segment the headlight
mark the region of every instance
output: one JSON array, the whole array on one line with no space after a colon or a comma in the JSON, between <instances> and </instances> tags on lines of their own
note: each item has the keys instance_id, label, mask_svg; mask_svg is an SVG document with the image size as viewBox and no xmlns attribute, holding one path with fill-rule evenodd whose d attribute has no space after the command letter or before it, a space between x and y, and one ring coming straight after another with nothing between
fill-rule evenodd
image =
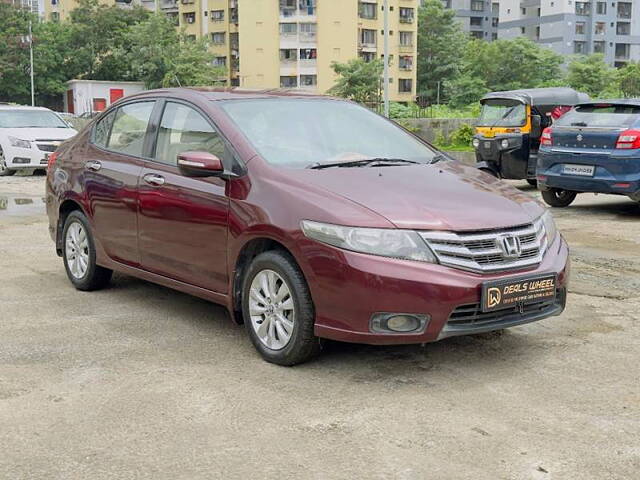
<instances>
[{"instance_id":1,"label":"headlight","mask_svg":"<svg viewBox=\"0 0 640 480\"><path fill-rule=\"evenodd\" d=\"M15 137L9 136L8 138L12 146L22 148L31 148L31 144L29 141L20 139Z\"/></svg>"},{"instance_id":2,"label":"headlight","mask_svg":"<svg viewBox=\"0 0 640 480\"><path fill-rule=\"evenodd\" d=\"M480 144L480 140L478 138L474 138L472 141L472 144L474 148L478 148Z\"/></svg>"},{"instance_id":3,"label":"headlight","mask_svg":"<svg viewBox=\"0 0 640 480\"><path fill-rule=\"evenodd\" d=\"M416 232L412 231L393 229L365 228L348 227L305 220L300 223L306 237L337 247L357 252L400 259L405 259L425 262L436 263L436 258L424 241Z\"/></svg>"},{"instance_id":4,"label":"headlight","mask_svg":"<svg viewBox=\"0 0 640 480\"><path fill-rule=\"evenodd\" d=\"M547 237L547 241L549 246L552 244L555 239L557 234L557 228L554 220L552 215L550 211L546 211L542 218L542 219Z\"/></svg>"},{"instance_id":5,"label":"headlight","mask_svg":"<svg viewBox=\"0 0 640 480\"><path fill-rule=\"evenodd\" d=\"M507 139L503 139L501 142L501 146L504 150L505 149L509 147L509 140Z\"/></svg>"}]
</instances>

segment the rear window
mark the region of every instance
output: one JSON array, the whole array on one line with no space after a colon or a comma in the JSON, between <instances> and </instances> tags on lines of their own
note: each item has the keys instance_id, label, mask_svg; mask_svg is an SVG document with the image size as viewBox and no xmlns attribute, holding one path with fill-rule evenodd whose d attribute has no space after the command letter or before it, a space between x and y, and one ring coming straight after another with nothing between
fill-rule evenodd
<instances>
[{"instance_id":1,"label":"rear window","mask_svg":"<svg viewBox=\"0 0 640 480\"><path fill-rule=\"evenodd\" d=\"M574 127L629 127L640 118L640 106L602 104L604 105L591 105L579 106L569 112L556 121L555 126Z\"/></svg>"}]
</instances>

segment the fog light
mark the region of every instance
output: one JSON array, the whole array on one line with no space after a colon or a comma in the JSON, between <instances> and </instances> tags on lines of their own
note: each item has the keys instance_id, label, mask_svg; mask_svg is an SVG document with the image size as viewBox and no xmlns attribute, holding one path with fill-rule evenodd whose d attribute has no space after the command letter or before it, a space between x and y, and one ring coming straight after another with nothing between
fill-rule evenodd
<instances>
[{"instance_id":1,"label":"fog light","mask_svg":"<svg viewBox=\"0 0 640 480\"><path fill-rule=\"evenodd\" d=\"M480 142L478 138L474 138L472 141L472 144L474 148L478 148L480 144Z\"/></svg>"},{"instance_id":2,"label":"fog light","mask_svg":"<svg viewBox=\"0 0 640 480\"><path fill-rule=\"evenodd\" d=\"M509 140L507 139L503 139L501 142L501 146L504 150L505 149L509 147Z\"/></svg>"},{"instance_id":3,"label":"fog light","mask_svg":"<svg viewBox=\"0 0 640 480\"><path fill-rule=\"evenodd\" d=\"M370 326L372 331L379 333L419 333L423 332L430 318L428 315L416 314L394 313L378 313L373 315Z\"/></svg>"},{"instance_id":4,"label":"fog light","mask_svg":"<svg viewBox=\"0 0 640 480\"><path fill-rule=\"evenodd\" d=\"M12 161L13 164L28 164L30 163L30 159L28 158L18 157L14 157L14 158Z\"/></svg>"}]
</instances>

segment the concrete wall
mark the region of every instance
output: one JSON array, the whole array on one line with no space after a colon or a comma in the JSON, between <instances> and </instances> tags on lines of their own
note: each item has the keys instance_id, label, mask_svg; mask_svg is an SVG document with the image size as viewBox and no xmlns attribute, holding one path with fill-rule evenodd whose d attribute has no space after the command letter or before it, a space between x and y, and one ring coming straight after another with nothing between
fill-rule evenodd
<instances>
[{"instance_id":1,"label":"concrete wall","mask_svg":"<svg viewBox=\"0 0 640 480\"><path fill-rule=\"evenodd\" d=\"M476 119L449 119L427 118L422 118L418 119L403 119L403 123L407 123L416 129L415 133L422 138L429 142L433 142L438 134L442 133L447 140L453 132L460 128L461 125L466 124L473 126Z\"/></svg>"}]
</instances>

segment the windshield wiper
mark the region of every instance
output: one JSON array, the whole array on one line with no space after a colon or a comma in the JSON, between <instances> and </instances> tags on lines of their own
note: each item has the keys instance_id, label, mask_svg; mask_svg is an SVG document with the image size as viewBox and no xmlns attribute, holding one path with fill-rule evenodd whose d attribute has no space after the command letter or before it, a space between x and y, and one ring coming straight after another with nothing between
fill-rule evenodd
<instances>
[{"instance_id":1,"label":"windshield wiper","mask_svg":"<svg viewBox=\"0 0 640 480\"><path fill-rule=\"evenodd\" d=\"M416 161L396 158L381 158L376 158L362 159L350 161L321 163L317 162L306 167L309 169L321 169L335 167L349 167L372 166L380 166L392 164L416 164L421 163Z\"/></svg>"}]
</instances>

